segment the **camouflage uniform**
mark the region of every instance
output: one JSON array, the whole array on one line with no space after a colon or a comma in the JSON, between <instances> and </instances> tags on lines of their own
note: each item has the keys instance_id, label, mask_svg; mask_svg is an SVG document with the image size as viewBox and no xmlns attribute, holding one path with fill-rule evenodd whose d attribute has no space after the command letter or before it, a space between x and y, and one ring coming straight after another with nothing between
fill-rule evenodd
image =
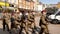
<instances>
[{"instance_id":1,"label":"camouflage uniform","mask_svg":"<svg viewBox=\"0 0 60 34\"><path fill-rule=\"evenodd\" d=\"M15 23L18 29L19 28L21 28L17 26L21 26L21 15L17 14L16 15L15 21L16 19Z\"/></svg>"},{"instance_id":2,"label":"camouflage uniform","mask_svg":"<svg viewBox=\"0 0 60 34\"><path fill-rule=\"evenodd\" d=\"M8 21L7 19L8 22L8 26L10 30L11 28L11 20L10 22L11 14L9 13L7 13Z\"/></svg>"},{"instance_id":3,"label":"camouflage uniform","mask_svg":"<svg viewBox=\"0 0 60 34\"><path fill-rule=\"evenodd\" d=\"M46 16L42 14L41 13L40 24L41 30L39 34L41 34L46 33L44 34L49 34L48 25L47 27L48 23L46 21L46 17L45 19Z\"/></svg>"},{"instance_id":4,"label":"camouflage uniform","mask_svg":"<svg viewBox=\"0 0 60 34\"><path fill-rule=\"evenodd\" d=\"M26 33L27 34L28 34L27 29L27 18L28 18L26 14L25 16L24 12L21 18L21 27L20 25L21 28L19 34L21 34L22 30L24 29Z\"/></svg>"},{"instance_id":5,"label":"camouflage uniform","mask_svg":"<svg viewBox=\"0 0 60 34\"><path fill-rule=\"evenodd\" d=\"M9 17L6 13L4 16L3 14L3 30L5 30L5 24L7 27L7 31L9 31Z\"/></svg>"},{"instance_id":6,"label":"camouflage uniform","mask_svg":"<svg viewBox=\"0 0 60 34\"><path fill-rule=\"evenodd\" d=\"M28 17L29 22L28 23L28 27L32 29L32 34L34 32L34 28L35 24L34 16L31 12Z\"/></svg>"},{"instance_id":7,"label":"camouflage uniform","mask_svg":"<svg viewBox=\"0 0 60 34\"><path fill-rule=\"evenodd\" d=\"M13 22L11 24L11 28L17 28L17 27L19 23L17 20L18 20L17 16L18 17L16 13L15 15L11 17L13 20Z\"/></svg>"}]
</instances>

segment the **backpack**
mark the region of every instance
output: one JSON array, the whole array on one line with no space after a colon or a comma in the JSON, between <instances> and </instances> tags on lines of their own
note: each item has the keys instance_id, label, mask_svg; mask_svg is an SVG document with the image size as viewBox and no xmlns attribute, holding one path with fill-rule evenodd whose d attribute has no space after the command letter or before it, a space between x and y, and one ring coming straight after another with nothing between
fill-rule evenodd
<instances>
[{"instance_id":1,"label":"backpack","mask_svg":"<svg viewBox=\"0 0 60 34\"><path fill-rule=\"evenodd\" d=\"M12 24L15 20L12 16L11 19Z\"/></svg>"}]
</instances>

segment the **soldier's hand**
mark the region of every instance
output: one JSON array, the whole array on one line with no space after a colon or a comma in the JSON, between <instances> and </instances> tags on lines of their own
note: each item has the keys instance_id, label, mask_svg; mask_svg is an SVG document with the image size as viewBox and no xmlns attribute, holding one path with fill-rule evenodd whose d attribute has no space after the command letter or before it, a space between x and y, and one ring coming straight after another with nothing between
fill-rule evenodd
<instances>
[{"instance_id":1,"label":"soldier's hand","mask_svg":"<svg viewBox=\"0 0 60 34\"><path fill-rule=\"evenodd\" d=\"M47 25L49 24L48 22Z\"/></svg>"}]
</instances>

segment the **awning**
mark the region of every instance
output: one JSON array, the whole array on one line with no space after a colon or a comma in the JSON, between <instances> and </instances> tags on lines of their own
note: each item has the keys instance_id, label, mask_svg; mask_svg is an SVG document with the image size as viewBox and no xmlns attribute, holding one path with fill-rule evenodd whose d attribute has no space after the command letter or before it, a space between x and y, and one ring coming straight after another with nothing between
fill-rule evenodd
<instances>
[{"instance_id":1,"label":"awning","mask_svg":"<svg viewBox=\"0 0 60 34\"><path fill-rule=\"evenodd\" d=\"M8 8L9 4L10 3L5 2L0 2L0 6L7 6Z\"/></svg>"}]
</instances>

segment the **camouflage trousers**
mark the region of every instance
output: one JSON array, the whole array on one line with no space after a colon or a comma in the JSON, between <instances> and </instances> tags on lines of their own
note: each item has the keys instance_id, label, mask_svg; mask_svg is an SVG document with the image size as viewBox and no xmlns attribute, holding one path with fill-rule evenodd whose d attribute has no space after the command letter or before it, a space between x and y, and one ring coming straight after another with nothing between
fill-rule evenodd
<instances>
[{"instance_id":1,"label":"camouflage trousers","mask_svg":"<svg viewBox=\"0 0 60 34\"><path fill-rule=\"evenodd\" d=\"M41 25L41 30L39 34L44 34L42 33L49 34L48 26L46 25Z\"/></svg>"},{"instance_id":2,"label":"camouflage trousers","mask_svg":"<svg viewBox=\"0 0 60 34\"><path fill-rule=\"evenodd\" d=\"M8 32L11 28L11 22L8 20L7 22L3 22L3 29L4 31L6 27L4 26L7 26L7 30Z\"/></svg>"}]
</instances>

